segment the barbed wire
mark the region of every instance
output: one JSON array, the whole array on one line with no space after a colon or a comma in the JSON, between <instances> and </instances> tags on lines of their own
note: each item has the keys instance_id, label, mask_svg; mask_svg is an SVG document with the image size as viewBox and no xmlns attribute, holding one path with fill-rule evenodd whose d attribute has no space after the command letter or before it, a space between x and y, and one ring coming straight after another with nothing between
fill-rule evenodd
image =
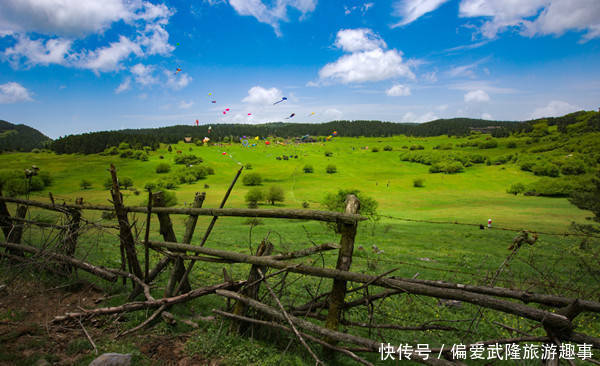
<instances>
[{"instance_id":1,"label":"barbed wire","mask_svg":"<svg viewBox=\"0 0 600 366\"><path fill-rule=\"evenodd\" d=\"M553 236L570 236L583 237L600 238L600 236L580 233L567 232L561 233L556 233L527 229L523 228L521 229L502 227L495 226L490 229L497 230L516 232L528 231L528 232L537 234ZM464 223L456 221L436 221L419 219L415 219L405 218L387 215L379 215L379 217L402 221L423 223L443 225L454 225L481 227L483 224Z\"/></svg>"}]
</instances>

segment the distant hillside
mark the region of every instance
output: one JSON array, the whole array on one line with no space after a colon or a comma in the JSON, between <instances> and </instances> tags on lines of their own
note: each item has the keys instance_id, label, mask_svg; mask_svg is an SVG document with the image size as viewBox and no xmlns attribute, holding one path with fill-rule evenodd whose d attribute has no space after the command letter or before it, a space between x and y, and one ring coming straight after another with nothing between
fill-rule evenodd
<instances>
[{"instance_id":1,"label":"distant hillside","mask_svg":"<svg viewBox=\"0 0 600 366\"><path fill-rule=\"evenodd\" d=\"M333 131L337 131L338 136L353 137L361 136L370 137L383 137L403 134L414 136L456 135L460 136L469 134L472 128L494 127L493 135L498 136L507 136L512 132L531 129L529 124L521 122L491 121L463 118L437 120L423 124L409 123L399 123L376 121L334 121L320 124L306 123L289 123L243 124L211 124L212 129L209 135L208 125L195 126L187 125L180 125L149 129L130 129L115 131L97 132L63 137L54 141L51 148L58 153L98 153L111 146L116 146L121 142L126 142L133 146L155 146L159 143L175 143L186 137L201 139L206 136L210 137L212 141L220 141L225 138L233 138L235 142L242 136L272 136L286 138L291 138L305 135L318 136L329 136Z\"/></svg>"},{"instance_id":2,"label":"distant hillside","mask_svg":"<svg viewBox=\"0 0 600 366\"><path fill-rule=\"evenodd\" d=\"M35 148L42 148L46 143L51 141L51 139L35 129L25 125L21 124L16 125L0 119L0 151L30 151Z\"/></svg>"}]
</instances>

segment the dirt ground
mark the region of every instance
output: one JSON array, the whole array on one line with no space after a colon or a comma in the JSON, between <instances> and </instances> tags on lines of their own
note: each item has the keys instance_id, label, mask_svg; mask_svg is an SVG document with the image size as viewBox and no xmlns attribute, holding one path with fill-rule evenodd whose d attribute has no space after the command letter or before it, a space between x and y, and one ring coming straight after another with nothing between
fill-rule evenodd
<instances>
[{"instance_id":1,"label":"dirt ground","mask_svg":"<svg viewBox=\"0 0 600 366\"><path fill-rule=\"evenodd\" d=\"M30 281L0 279L0 285L5 284L5 288L0 290L0 366L17 365L32 365L42 357L54 365L69 365L80 364L90 357L94 352L81 326L76 322L54 325L50 323L55 316L74 311L102 306L102 301L106 295L89 285L80 282L52 288ZM171 336L167 337L146 332L134 334L123 339L135 345L141 354L151 360L149 364L186 366L197 365L219 365L218 361L209 361L192 358L185 354L184 347L186 340L190 335ZM118 315L95 318L84 322L83 325L92 339L99 344L103 340L113 339L119 330L116 324L119 320ZM100 353L114 351L103 349Z\"/></svg>"}]
</instances>

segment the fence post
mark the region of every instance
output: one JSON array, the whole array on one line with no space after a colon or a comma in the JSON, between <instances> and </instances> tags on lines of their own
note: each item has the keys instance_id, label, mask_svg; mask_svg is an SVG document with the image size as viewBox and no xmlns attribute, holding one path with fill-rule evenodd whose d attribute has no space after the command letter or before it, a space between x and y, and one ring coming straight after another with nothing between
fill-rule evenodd
<instances>
[{"instance_id":1,"label":"fence post","mask_svg":"<svg viewBox=\"0 0 600 366\"><path fill-rule=\"evenodd\" d=\"M81 211L76 209L69 209L69 221L67 227L67 231L65 235L65 254L70 257L71 257L75 254L80 226L81 216ZM76 199L76 205L83 205L83 199L84 198L80 197ZM72 272L75 267L68 265L64 267L69 271L67 272Z\"/></svg>"},{"instance_id":2,"label":"fence post","mask_svg":"<svg viewBox=\"0 0 600 366\"><path fill-rule=\"evenodd\" d=\"M12 223L10 220L10 212L9 212L5 201L4 200L0 200L0 225L4 234L6 242L10 241L8 239L9 234L11 231ZM0 189L0 197L3 197L2 192Z\"/></svg>"},{"instance_id":3,"label":"fence post","mask_svg":"<svg viewBox=\"0 0 600 366\"><path fill-rule=\"evenodd\" d=\"M252 265L248 277L247 284L255 284L249 287L245 287L241 290L241 294L253 299L257 300L259 292L261 275L260 275L259 271L266 275L267 267L264 266ZM257 249L256 256L269 256L272 252L274 248L273 244L266 240L263 240ZM239 300L234 306L233 310L233 314L245 316L247 305ZM241 334L246 330L247 323L241 322L234 322L231 330L238 330L236 331Z\"/></svg>"},{"instance_id":4,"label":"fence post","mask_svg":"<svg viewBox=\"0 0 600 366\"><path fill-rule=\"evenodd\" d=\"M20 223L16 221L12 222L10 219L10 215L5 203L2 202L3 207L4 208L0 207L0 214L5 215L7 218L5 222L9 224L4 230L5 237L7 242L16 244L20 244L25 223L24 222ZM27 213L28 207L24 205L19 205L16 212L15 217L17 218L24 219ZM23 251L16 249L7 249L7 252L13 255L24 257Z\"/></svg>"},{"instance_id":5,"label":"fence post","mask_svg":"<svg viewBox=\"0 0 600 366\"><path fill-rule=\"evenodd\" d=\"M122 255L125 254L131 273L138 277L139 279L143 279L143 273L137 257L134 238L131 232L131 227L128 220L127 212L125 209L119 187L115 165L111 164L110 169L112 184L111 194L120 230L119 236L121 245L121 249ZM133 284L135 288L135 282L132 280Z\"/></svg>"},{"instance_id":6,"label":"fence post","mask_svg":"<svg viewBox=\"0 0 600 366\"><path fill-rule=\"evenodd\" d=\"M357 222L352 223L339 223L338 228L341 234L340 247L336 268L338 270L345 271L349 271L352 261L352 257L357 227ZM325 324L326 328L337 331L340 318L346 293L346 285L347 281L344 280L334 279L332 289L329 298L329 308ZM360 202L356 196L351 194L346 197L346 201L345 214L358 214L360 207ZM334 343L334 340L328 340L329 343Z\"/></svg>"}]
</instances>

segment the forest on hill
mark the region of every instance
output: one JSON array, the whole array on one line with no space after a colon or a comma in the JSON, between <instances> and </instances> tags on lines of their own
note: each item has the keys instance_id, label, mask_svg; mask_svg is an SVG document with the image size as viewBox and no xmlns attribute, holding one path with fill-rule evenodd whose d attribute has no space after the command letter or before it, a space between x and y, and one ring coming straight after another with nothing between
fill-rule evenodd
<instances>
[{"instance_id":1,"label":"forest on hill","mask_svg":"<svg viewBox=\"0 0 600 366\"><path fill-rule=\"evenodd\" d=\"M117 131L95 132L77 135L71 135L59 138L52 143L51 149L58 153L99 153L112 146L118 146L122 141L134 146L147 146L154 147L161 143L175 143L186 137L191 137L195 140L200 140L207 136L214 142L221 141L238 141L241 136L251 136L291 138L307 135L314 136L327 136L336 130L338 136L353 137L386 137L396 135L418 136L422 137L443 135L462 136L470 134L470 128L499 127L493 130L493 136L508 136L511 132L526 131L531 129L530 123L524 122L488 121L479 119L456 118L452 119L443 119L421 124L409 123L399 123L376 121L334 121L320 124L306 123L292 123L242 124L212 124L210 134L208 130L209 125L192 126L182 125L148 129L129 129Z\"/></svg>"},{"instance_id":2,"label":"forest on hill","mask_svg":"<svg viewBox=\"0 0 600 366\"><path fill-rule=\"evenodd\" d=\"M36 148L42 148L51 141L51 139L35 129L22 124L13 124L3 120L0 120L0 151L30 151Z\"/></svg>"}]
</instances>

